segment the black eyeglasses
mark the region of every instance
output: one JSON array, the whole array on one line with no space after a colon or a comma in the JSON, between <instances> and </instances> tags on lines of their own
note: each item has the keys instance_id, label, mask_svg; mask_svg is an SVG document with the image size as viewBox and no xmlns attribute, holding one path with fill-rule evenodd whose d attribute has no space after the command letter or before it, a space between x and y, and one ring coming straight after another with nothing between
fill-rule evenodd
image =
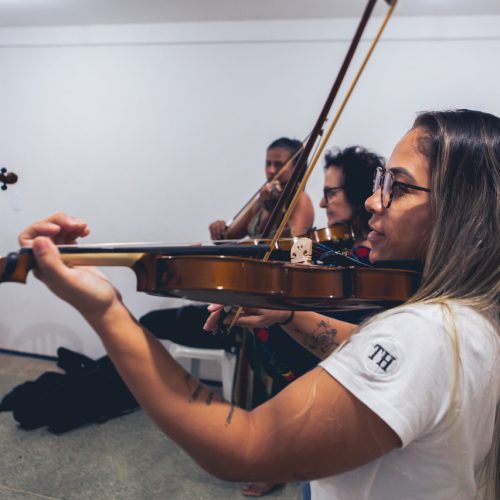
<instances>
[{"instance_id":1,"label":"black eyeglasses","mask_svg":"<svg viewBox=\"0 0 500 500\"><path fill-rule=\"evenodd\" d=\"M332 200L336 192L344 188L343 184L342 186L332 187L327 187L323 188L323 193L325 202L328 203Z\"/></svg>"},{"instance_id":2,"label":"black eyeglasses","mask_svg":"<svg viewBox=\"0 0 500 500\"><path fill-rule=\"evenodd\" d=\"M378 167L375 172L374 178L373 189L374 194L379 189L381 189L381 203L384 208L390 208L393 199L395 187L399 187L413 189L427 192L431 192L431 189L402 182L396 181L393 173L380 167Z\"/></svg>"}]
</instances>

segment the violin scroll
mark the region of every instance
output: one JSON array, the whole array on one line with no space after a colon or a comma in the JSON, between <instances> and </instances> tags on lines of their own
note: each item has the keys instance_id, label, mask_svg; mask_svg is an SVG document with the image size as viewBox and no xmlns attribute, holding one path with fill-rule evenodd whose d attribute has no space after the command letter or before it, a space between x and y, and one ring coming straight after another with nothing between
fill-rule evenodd
<instances>
[{"instance_id":1,"label":"violin scroll","mask_svg":"<svg viewBox=\"0 0 500 500\"><path fill-rule=\"evenodd\" d=\"M14 184L17 182L18 178L17 174L13 172L8 172L6 168L2 167L0 170L0 179L1 189L6 191L8 183L9 184Z\"/></svg>"}]
</instances>

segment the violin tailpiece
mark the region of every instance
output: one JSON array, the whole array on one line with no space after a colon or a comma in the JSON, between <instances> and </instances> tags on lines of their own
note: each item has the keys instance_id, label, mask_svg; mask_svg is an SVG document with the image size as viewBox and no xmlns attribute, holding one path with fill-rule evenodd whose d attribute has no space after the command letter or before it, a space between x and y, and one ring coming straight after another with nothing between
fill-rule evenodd
<instances>
[{"instance_id":1,"label":"violin tailpiece","mask_svg":"<svg viewBox=\"0 0 500 500\"><path fill-rule=\"evenodd\" d=\"M291 249L290 253L290 257L291 263L296 264L311 264L312 262L313 247L311 239L302 237L297 239L294 243Z\"/></svg>"}]
</instances>

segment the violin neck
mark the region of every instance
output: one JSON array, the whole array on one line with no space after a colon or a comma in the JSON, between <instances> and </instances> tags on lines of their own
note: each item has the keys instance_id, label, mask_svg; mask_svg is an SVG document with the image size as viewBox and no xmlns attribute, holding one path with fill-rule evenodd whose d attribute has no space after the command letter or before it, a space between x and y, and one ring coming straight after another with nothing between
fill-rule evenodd
<instances>
[{"instance_id":1,"label":"violin neck","mask_svg":"<svg viewBox=\"0 0 500 500\"><path fill-rule=\"evenodd\" d=\"M65 253L61 250L61 257L64 263L70 266L105 266L126 267L131 268L147 254L139 252L131 253ZM4 257L0 258L0 283L5 282L9 282L26 283L28 272L35 268L35 260L32 251L24 248L21 252L13 252Z\"/></svg>"},{"instance_id":2,"label":"violin neck","mask_svg":"<svg viewBox=\"0 0 500 500\"><path fill-rule=\"evenodd\" d=\"M149 268L158 257L166 255L172 256L201 255L228 255L253 257L266 253L270 248L268 244L256 244L239 245L197 246L175 246L171 247L163 246L93 246L89 247L81 246L59 246L62 261L71 266L104 266L125 267L132 268L137 274L139 269ZM35 269L35 260L31 248L23 248L18 252L13 252L0 259L0 282L12 282L25 283L30 270Z\"/></svg>"},{"instance_id":3,"label":"violin neck","mask_svg":"<svg viewBox=\"0 0 500 500\"><path fill-rule=\"evenodd\" d=\"M145 253L106 253L104 254L62 254L62 259L64 263L70 266L92 266L115 267L133 267L134 264L146 255Z\"/></svg>"}]
</instances>

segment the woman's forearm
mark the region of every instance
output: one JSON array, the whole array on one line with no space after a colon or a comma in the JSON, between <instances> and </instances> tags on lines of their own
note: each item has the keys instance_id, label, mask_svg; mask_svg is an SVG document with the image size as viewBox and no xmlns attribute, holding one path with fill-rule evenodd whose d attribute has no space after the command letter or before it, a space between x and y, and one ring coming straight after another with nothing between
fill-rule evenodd
<instances>
[{"instance_id":1,"label":"woman's forearm","mask_svg":"<svg viewBox=\"0 0 500 500\"><path fill-rule=\"evenodd\" d=\"M182 446L201 466L214 475L227 480L247 479L248 466L242 443L251 438L248 424L249 414L229 403L194 379L175 361L154 336L138 324L125 308L125 306L117 307L102 317L86 318L100 337L118 371L142 407L163 431Z\"/></svg>"},{"instance_id":2,"label":"woman's forearm","mask_svg":"<svg viewBox=\"0 0 500 500\"><path fill-rule=\"evenodd\" d=\"M282 327L292 338L320 359L324 359L332 352L343 342L348 339L355 329L357 325L334 319L314 312L304 311L296 311L292 321Z\"/></svg>"}]
</instances>

